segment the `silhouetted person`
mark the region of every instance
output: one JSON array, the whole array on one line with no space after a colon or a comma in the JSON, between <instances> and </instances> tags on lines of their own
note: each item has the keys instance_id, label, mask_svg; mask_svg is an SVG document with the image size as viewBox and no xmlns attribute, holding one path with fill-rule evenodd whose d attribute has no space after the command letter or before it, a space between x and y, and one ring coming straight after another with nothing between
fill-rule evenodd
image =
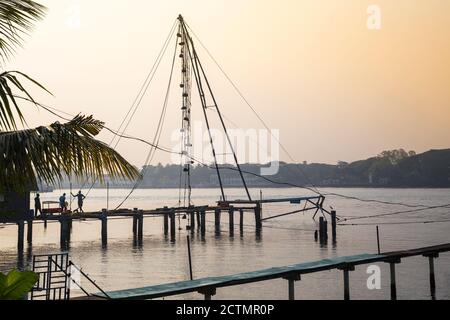
<instances>
[{"instance_id":1,"label":"silhouetted person","mask_svg":"<svg viewBox=\"0 0 450 320\"><path fill-rule=\"evenodd\" d=\"M41 203L40 196L40 195L41 194L37 193L35 198L34 199L35 207L34 205L35 209L35 217L39 216L38 215L38 213L39 211L39 215L43 216L42 215Z\"/></svg>"},{"instance_id":2,"label":"silhouetted person","mask_svg":"<svg viewBox=\"0 0 450 320\"><path fill-rule=\"evenodd\" d=\"M75 199L76 197L78 201L78 209L74 210L77 212L81 212L84 213L83 208L84 199L87 197L83 195L81 191L80 191L75 195L72 194L72 195Z\"/></svg>"},{"instance_id":3,"label":"silhouetted person","mask_svg":"<svg viewBox=\"0 0 450 320\"><path fill-rule=\"evenodd\" d=\"M66 193L64 193L59 199L59 204L61 209L61 213L63 213L67 211L66 197Z\"/></svg>"}]
</instances>

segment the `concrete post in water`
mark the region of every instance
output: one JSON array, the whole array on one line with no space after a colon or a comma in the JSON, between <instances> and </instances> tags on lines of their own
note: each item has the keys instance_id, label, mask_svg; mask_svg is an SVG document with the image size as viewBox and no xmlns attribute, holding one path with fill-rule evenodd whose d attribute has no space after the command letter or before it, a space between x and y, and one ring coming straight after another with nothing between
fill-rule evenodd
<instances>
[{"instance_id":1,"label":"concrete post in water","mask_svg":"<svg viewBox=\"0 0 450 320\"><path fill-rule=\"evenodd\" d=\"M288 281L288 294L289 300L295 300L295 282L301 280L301 276L300 274L296 274L285 278L284 279Z\"/></svg>"},{"instance_id":2,"label":"concrete post in water","mask_svg":"<svg viewBox=\"0 0 450 320\"><path fill-rule=\"evenodd\" d=\"M170 213L170 240L173 242L175 242L176 238L176 224L175 217L176 219L175 212L173 211L171 212Z\"/></svg>"},{"instance_id":3,"label":"concrete post in water","mask_svg":"<svg viewBox=\"0 0 450 320\"><path fill-rule=\"evenodd\" d=\"M343 271L344 281L344 300L350 300L350 290L349 273L350 271L354 271L355 270L355 266L351 265L347 265L339 269Z\"/></svg>"},{"instance_id":4,"label":"concrete post in water","mask_svg":"<svg viewBox=\"0 0 450 320\"><path fill-rule=\"evenodd\" d=\"M107 246L107 209L102 209L101 226L101 232L102 246L105 247Z\"/></svg>"},{"instance_id":5,"label":"concrete post in water","mask_svg":"<svg viewBox=\"0 0 450 320\"><path fill-rule=\"evenodd\" d=\"M18 251L21 252L23 251L24 247L24 221L19 221L17 222L18 228Z\"/></svg>"},{"instance_id":6,"label":"concrete post in water","mask_svg":"<svg viewBox=\"0 0 450 320\"><path fill-rule=\"evenodd\" d=\"M262 228L261 211L261 205L258 201L254 210L255 210L255 220L257 230Z\"/></svg>"},{"instance_id":7,"label":"concrete post in water","mask_svg":"<svg viewBox=\"0 0 450 320\"><path fill-rule=\"evenodd\" d=\"M221 211L220 209L216 209L215 212L215 231L216 235L220 235L221 223Z\"/></svg>"},{"instance_id":8,"label":"concrete post in water","mask_svg":"<svg viewBox=\"0 0 450 320\"><path fill-rule=\"evenodd\" d=\"M200 212L198 211L196 212L197 222L198 228L201 228L201 221Z\"/></svg>"},{"instance_id":9,"label":"concrete post in water","mask_svg":"<svg viewBox=\"0 0 450 320\"><path fill-rule=\"evenodd\" d=\"M216 288L203 288L197 292L204 295L206 301L208 301L212 299L212 296L216 295Z\"/></svg>"},{"instance_id":10,"label":"concrete post in water","mask_svg":"<svg viewBox=\"0 0 450 320\"><path fill-rule=\"evenodd\" d=\"M200 213L201 221L201 236L204 237L206 233L206 213L203 209Z\"/></svg>"},{"instance_id":11,"label":"concrete post in water","mask_svg":"<svg viewBox=\"0 0 450 320\"><path fill-rule=\"evenodd\" d=\"M195 213L196 212L192 211L190 213L190 224L191 230L190 230L192 234L195 232Z\"/></svg>"},{"instance_id":12,"label":"concrete post in water","mask_svg":"<svg viewBox=\"0 0 450 320\"><path fill-rule=\"evenodd\" d=\"M320 217L319 220L319 237L321 244L323 241L324 243L326 238L325 223L325 219L322 217Z\"/></svg>"},{"instance_id":13,"label":"concrete post in water","mask_svg":"<svg viewBox=\"0 0 450 320\"><path fill-rule=\"evenodd\" d=\"M168 213L164 213L164 235L167 236L169 232L169 215Z\"/></svg>"},{"instance_id":14,"label":"concrete post in water","mask_svg":"<svg viewBox=\"0 0 450 320\"><path fill-rule=\"evenodd\" d=\"M138 245L142 246L143 242L143 227L144 221L143 210L139 210L138 213Z\"/></svg>"},{"instance_id":15,"label":"concrete post in water","mask_svg":"<svg viewBox=\"0 0 450 320\"><path fill-rule=\"evenodd\" d=\"M436 287L435 276L434 259L435 259L439 257L439 253L433 253L435 254L425 255L429 260L429 272L430 284L430 288L431 296L432 300L436 300Z\"/></svg>"},{"instance_id":16,"label":"concrete post in water","mask_svg":"<svg viewBox=\"0 0 450 320\"><path fill-rule=\"evenodd\" d=\"M34 210L30 210L29 217L27 221L27 242L30 246L32 244L33 232L33 226L34 214Z\"/></svg>"},{"instance_id":17,"label":"concrete post in water","mask_svg":"<svg viewBox=\"0 0 450 320\"><path fill-rule=\"evenodd\" d=\"M61 217L59 221L60 223L60 243L61 249L65 250L68 246L68 242L69 238L68 239L69 229L68 218L64 217Z\"/></svg>"},{"instance_id":18,"label":"concrete post in water","mask_svg":"<svg viewBox=\"0 0 450 320\"><path fill-rule=\"evenodd\" d=\"M240 230L241 234L243 233L244 225L244 210L242 209L240 209Z\"/></svg>"},{"instance_id":19,"label":"concrete post in water","mask_svg":"<svg viewBox=\"0 0 450 320\"><path fill-rule=\"evenodd\" d=\"M234 208L230 208L229 211L229 228L230 236L233 237L234 235Z\"/></svg>"},{"instance_id":20,"label":"concrete post in water","mask_svg":"<svg viewBox=\"0 0 450 320\"><path fill-rule=\"evenodd\" d=\"M139 209L135 208L133 210L133 227L132 225L133 237L134 241L137 241L138 223L138 210Z\"/></svg>"},{"instance_id":21,"label":"concrete post in water","mask_svg":"<svg viewBox=\"0 0 450 320\"><path fill-rule=\"evenodd\" d=\"M337 227L337 223L336 212L334 209L332 212L331 210L331 214L332 232L332 236L333 242L335 242L337 238L337 233L336 231Z\"/></svg>"}]
</instances>

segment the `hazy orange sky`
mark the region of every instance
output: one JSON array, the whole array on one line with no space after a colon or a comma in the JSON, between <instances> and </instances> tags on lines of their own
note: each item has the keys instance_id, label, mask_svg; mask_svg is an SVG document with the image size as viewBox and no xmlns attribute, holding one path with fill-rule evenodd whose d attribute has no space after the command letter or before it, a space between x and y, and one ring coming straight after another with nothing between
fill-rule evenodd
<instances>
[{"instance_id":1,"label":"hazy orange sky","mask_svg":"<svg viewBox=\"0 0 450 320\"><path fill-rule=\"evenodd\" d=\"M53 98L34 90L37 99L67 112L91 114L104 121L112 128L117 128L125 115L156 57L177 15L182 12L186 20L271 128L280 129L281 141L297 161L334 163L339 160L352 161L374 155L386 149L401 148L422 152L431 148L450 148L450 1L446 0L307 0L212 0L179 0L161 1L139 0L41 0L49 9L46 19L39 24L16 55L4 68L22 70L37 79L55 94ZM172 50L170 49L150 90L127 133L149 139L153 137L164 96ZM260 124L237 96L200 46L199 54L204 63L224 114L242 128L261 128ZM170 134L180 123L180 91L174 86L161 145L171 146ZM136 142L123 142L117 149L136 165L142 165L148 148ZM367 25L367 7L372 4L379 5L382 15L381 30L368 30ZM29 105L26 113L30 127L58 119ZM194 104L194 118L200 119L201 109ZM168 155L160 155L154 161L168 162ZM112 138L106 132L100 138L107 142Z\"/></svg>"}]
</instances>

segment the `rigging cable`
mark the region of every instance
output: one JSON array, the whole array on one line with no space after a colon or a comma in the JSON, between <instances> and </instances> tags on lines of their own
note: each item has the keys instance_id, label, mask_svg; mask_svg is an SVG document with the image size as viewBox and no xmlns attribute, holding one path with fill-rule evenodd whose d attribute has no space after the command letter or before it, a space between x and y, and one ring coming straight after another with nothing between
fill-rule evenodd
<instances>
[{"instance_id":1,"label":"rigging cable","mask_svg":"<svg viewBox=\"0 0 450 320\"><path fill-rule=\"evenodd\" d=\"M192 29L189 24L185 23L187 27L192 33L211 59L216 65L228 81L245 103L252 111L258 119L269 132L271 132L270 129L266 123L251 104L234 82L221 66L212 54ZM300 170L302 174L311 185L317 194L321 194L325 196L330 195L340 197L345 199L361 201L362 202L371 202L383 204L395 205L399 205L407 207L416 208L428 208L427 206L419 205L414 205L402 203L390 202L380 200L368 199L359 198L337 193L322 193L317 189L301 167L295 166ZM296 162L288 151L280 141L272 135L272 137L276 139L280 146L286 154L294 163Z\"/></svg>"},{"instance_id":2,"label":"rigging cable","mask_svg":"<svg viewBox=\"0 0 450 320\"><path fill-rule=\"evenodd\" d=\"M113 150L117 150L116 149L121 140L121 135L125 134L127 129L135 115L155 75L164 56L175 30L176 24L176 20L175 20L163 45L154 63L145 80L132 104L129 109L126 115L122 121L117 132L121 133L118 136L114 135L109 145L111 147L117 136L117 140L113 147ZM88 196L98 179L95 179L87 192L86 196ZM81 188L83 189L88 180L86 179ZM128 116L129 118L125 126L121 132L121 130L125 123Z\"/></svg>"},{"instance_id":3,"label":"rigging cable","mask_svg":"<svg viewBox=\"0 0 450 320\"><path fill-rule=\"evenodd\" d=\"M153 159L157 149L160 140L164 125L165 119L169 98L170 90L172 83L175 61L178 45L178 39L176 39L174 52L172 62L169 80L167 87L165 98L163 106L156 133L153 142L154 147L151 148L147 156L145 164L141 172L140 176L136 181L134 186L129 193L119 205L115 209L119 209L129 198L132 195L142 182L143 179L148 170L150 164Z\"/></svg>"},{"instance_id":4,"label":"rigging cable","mask_svg":"<svg viewBox=\"0 0 450 320\"><path fill-rule=\"evenodd\" d=\"M386 214L382 214L382 216L399 214L402 213L418 212L432 209L443 208L449 208L450 204L434 206L419 205L415 205L402 202L392 202L373 199L365 199L357 197L345 196L346 199L367 202L371 202L389 205L401 206L415 208L420 208L416 210L400 211ZM115 135L119 135L125 139L137 141L148 145L163 152L177 155L181 155L181 153L173 151L166 147L159 146L144 139L126 135L121 135L115 131L105 126L104 128ZM277 181L255 173L247 171L243 171L243 173L263 179L273 184L305 189L314 192L314 190L306 186L281 181ZM58 109L38 103L34 102L37 106L58 117L66 121L70 121L71 120L57 113L58 112L74 117L74 116ZM375 218L380 216L378 215L369 215L371 216L357 217L342 217L348 220L368 218ZM191 156L192 160L201 165L210 169L215 169L215 168ZM220 167L221 170L226 170L237 171L237 169L232 167ZM342 194L326 193L325 195L344 197ZM18 96L14 97L32 102L29 99Z\"/></svg>"},{"instance_id":5,"label":"rigging cable","mask_svg":"<svg viewBox=\"0 0 450 320\"><path fill-rule=\"evenodd\" d=\"M294 163L296 162L285 146L281 142L272 132L272 131L256 110L251 104L234 82L221 66L211 53L202 42L190 26L186 22L186 25L200 44L228 81L245 103L251 110L265 128L277 142L286 154ZM297 167L301 173L312 187L315 191L314 192L318 194L321 194L317 187L314 184L305 172L299 167Z\"/></svg>"}]
</instances>

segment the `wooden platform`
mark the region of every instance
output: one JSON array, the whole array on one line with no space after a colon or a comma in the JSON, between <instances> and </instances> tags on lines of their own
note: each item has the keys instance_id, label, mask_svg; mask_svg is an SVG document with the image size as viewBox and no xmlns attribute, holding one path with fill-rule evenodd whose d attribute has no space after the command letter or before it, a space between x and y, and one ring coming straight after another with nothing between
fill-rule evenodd
<instances>
[{"instance_id":1,"label":"wooden platform","mask_svg":"<svg viewBox=\"0 0 450 320\"><path fill-rule=\"evenodd\" d=\"M450 243L442 245L381 254L364 254L352 256L331 258L312 262L308 262L290 266L272 268L251 272L237 274L226 276L202 278L192 281L185 281L159 285L108 292L106 297L104 294L95 294L96 298L126 300L142 300L159 298L194 292L202 293L208 299L215 295L218 288L234 286L281 278L289 281L289 297L294 298L293 283L300 280L302 275L312 273L328 270L338 269L344 271L344 283L345 299L350 298L349 291L349 272L354 270L355 266L379 262L388 263L392 266L401 262L401 258L416 256L424 256L429 257L434 260L441 253L450 251ZM396 298L395 269L393 274L391 271L391 298ZM430 271L430 285L433 296L435 289L433 286L434 280L434 266Z\"/></svg>"}]
</instances>

